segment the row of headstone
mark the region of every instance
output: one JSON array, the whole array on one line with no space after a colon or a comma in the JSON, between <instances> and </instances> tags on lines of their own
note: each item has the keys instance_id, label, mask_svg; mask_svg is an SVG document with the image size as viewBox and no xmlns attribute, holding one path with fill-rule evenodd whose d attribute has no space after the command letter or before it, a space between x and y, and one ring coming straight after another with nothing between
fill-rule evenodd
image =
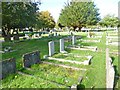
<instances>
[{"instance_id":1,"label":"row of headstone","mask_svg":"<svg viewBox=\"0 0 120 90\"><path fill-rule=\"evenodd\" d=\"M50 41L48 44L49 50L49 56L52 56L55 52L54 45L54 41ZM60 39L60 53L67 53L64 49L65 45L64 47L64 39ZM75 45L76 41L76 40L75 36L72 36L72 45Z\"/></svg>"},{"instance_id":2,"label":"row of headstone","mask_svg":"<svg viewBox=\"0 0 120 90\"><path fill-rule=\"evenodd\" d=\"M114 86L114 82L115 74L114 67L112 63L112 60L109 56L109 49L107 47L106 52L106 88L109 88L107 89L111 88L111 90L113 90Z\"/></svg>"},{"instance_id":3,"label":"row of headstone","mask_svg":"<svg viewBox=\"0 0 120 90\"><path fill-rule=\"evenodd\" d=\"M3 71L1 72L0 73L0 80L8 76L8 75L16 72L16 59L12 58L10 59L4 60L0 62L0 71ZM40 61L40 51L33 51L35 52L28 53L23 55L23 67L27 68L25 67L31 67L31 65L35 64L40 63L41 59Z\"/></svg>"}]
</instances>

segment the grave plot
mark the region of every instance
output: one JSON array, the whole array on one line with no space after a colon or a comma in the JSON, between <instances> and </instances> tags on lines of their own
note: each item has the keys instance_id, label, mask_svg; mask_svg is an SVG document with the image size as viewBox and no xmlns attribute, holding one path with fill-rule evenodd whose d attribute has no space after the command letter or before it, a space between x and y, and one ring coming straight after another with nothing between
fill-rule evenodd
<instances>
[{"instance_id":1,"label":"grave plot","mask_svg":"<svg viewBox=\"0 0 120 90\"><path fill-rule=\"evenodd\" d=\"M34 65L30 68L26 68L19 73L21 74L25 74L30 75L34 77L43 79L48 81L49 82L53 82L59 85L64 85L62 86L70 87L74 84L78 85L78 83L79 85L85 72L83 71L74 70L69 68L65 68L61 67L48 64L40 63L42 64L38 64Z\"/></svg>"},{"instance_id":2,"label":"grave plot","mask_svg":"<svg viewBox=\"0 0 120 90\"><path fill-rule=\"evenodd\" d=\"M5 79L1 81L2 83L2 85L0 85L0 88L56 88L54 87L61 88L70 88L64 85L59 84L51 81L46 80L42 78L36 77L28 74L20 73L19 73L15 75L11 75L9 78L9 81L8 79L6 83L6 79Z\"/></svg>"},{"instance_id":3,"label":"grave plot","mask_svg":"<svg viewBox=\"0 0 120 90\"><path fill-rule=\"evenodd\" d=\"M87 46L75 45L76 41L76 39L74 35L72 38L72 45L67 46L66 48L77 50L85 50L96 51L97 50L97 46Z\"/></svg>"},{"instance_id":4,"label":"grave plot","mask_svg":"<svg viewBox=\"0 0 120 90\"><path fill-rule=\"evenodd\" d=\"M54 43L53 41L52 41L48 43L49 47L49 57L47 56L44 57L44 59L55 60L62 62L67 62L77 64L89 65L91 60L92 56L76 56L72 55L72 56L69 54L55 54ZM62 39L60 39L60 52L63 53L67 53L64 49L64 40Z\"/></svg>"}]
</instances>

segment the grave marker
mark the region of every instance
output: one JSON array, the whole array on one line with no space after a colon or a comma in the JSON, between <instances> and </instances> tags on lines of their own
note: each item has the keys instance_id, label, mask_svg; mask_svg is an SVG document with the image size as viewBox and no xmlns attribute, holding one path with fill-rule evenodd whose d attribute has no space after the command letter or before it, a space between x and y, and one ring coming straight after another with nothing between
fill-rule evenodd
<instances>
[{"instance_id":1,"label":"grave marker","mask_svg":"<svg viewBox=\"0 0 120 90\"><path fill-rule=\"evenodd\" d=\"M1 69L2 73L0 73L0 79L2 79L6 77L8 75L16 72L16 60L13 58L9 58L11 59L4 60L0 62L0 71Z\"/></svg>"},{"instance_id":2,"label":"grave marker","mask_svg":"<svg viewBox=\"0 0 120 90\"><path fill-rule=\"evenodd\" d=\"M76 40L75 36L72 36L72 45L75 45L76 41Z\"/></svg>"},{"instance_id":3,"label":"grave marker","mask_svg":"<svg viewBox=\"0 0 120 90\"><path fill-rule=\"evenodd\" d=\"M34 64L40 63L40 51L34 51L34 52L23 55L23 67L29 67Z\"/></svg>"},{"instance_id":4,"label":"grave marker","mask_svg":"<svg viewBox=\"0 0 120 90\"><path fill-rule=\"evenodd\" d=\"M49 48L49 56L52 56L54 53L54 41L50 41L48 44Z\"/></svg>"},{"instance_id":5,"label":"grave marker","mask_svg":"<svg viewBox=\"0 0 120 90\"><path fill-rule=\"evenodd\" d=\"M60 39L60 53L67 53L64 49L64 39Z\"/></svg>"}]
</instances>

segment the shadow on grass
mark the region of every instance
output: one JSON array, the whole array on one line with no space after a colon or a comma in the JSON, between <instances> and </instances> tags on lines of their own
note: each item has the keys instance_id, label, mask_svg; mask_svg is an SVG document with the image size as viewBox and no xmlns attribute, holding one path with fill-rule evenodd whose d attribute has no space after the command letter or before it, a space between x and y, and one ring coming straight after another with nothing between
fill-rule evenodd
<instances>
[{"instance_id":1,"label":"shadow on grass","mask_svg":"<svg viewBox=\"0 0 120 90\"><path fill-rule=\"evenodd\" d=\"M81 84L80 83L77 87L77 90L85 90L85 85Z\"/></svg>"},{"instance_id":2,"label":"shadow on grass","mask_svg":"<svg viewBox=\"0 0 120 90\"><path fill-rule=\"evenodd\" d=\"M111 59L112 59L112 63L113 63L115 59L116 58L112 56Z\"/></svg>"}]
</instances>

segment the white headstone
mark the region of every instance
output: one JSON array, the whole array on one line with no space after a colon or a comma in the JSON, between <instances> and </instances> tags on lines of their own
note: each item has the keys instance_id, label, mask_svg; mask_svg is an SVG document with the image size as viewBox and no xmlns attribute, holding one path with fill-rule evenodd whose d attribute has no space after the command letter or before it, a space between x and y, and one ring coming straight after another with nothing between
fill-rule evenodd
<instances>
[{"instance_id":1,"label":"white headstone","mask_svg":"<svg viewBox=\"0 0 120 90\"><path fill-rule=\"evenodd\" d=\"M49 47L49 56L52 56L54 53L54 43L55 42L51 41L48 43Z\"/></svg>"},{"instance_id":2,"label":"white headstone","mask_svg":"<svg viewBox=\"0 0 120 90\"><path fill-rule=\"evenodd\" d=\"M64 39L60 39L60 53L66 53L68 52L64 50Z\"/></svg>"},{"instance_id":3,"label":"white headstone","mask_svg":"<svg viewBox=\"0 0 120 90\"><path fill-rule=\"evenodd\" d=\"M72 36L72 45L75 45L76 41L76 40L75 36Z\"/></svg>"},{"instance_id":4,"label":"white headstone","mask_svg":"<svg viewBox=\"0 0 120 90\"><path fill-rule=\"evenodd\" d=\"M89 31L87 37L90 38L90 34Z\"/></svg>"},{"instance_id":5,"label":"white headstone","mask_svg":"<svg viewBox=\"0 0 120 90\"><path fill-rule=\"evenodd\" d=\"M60 52L64 51L64 39L60 39Z\"/></svg>"}]
</instances>

